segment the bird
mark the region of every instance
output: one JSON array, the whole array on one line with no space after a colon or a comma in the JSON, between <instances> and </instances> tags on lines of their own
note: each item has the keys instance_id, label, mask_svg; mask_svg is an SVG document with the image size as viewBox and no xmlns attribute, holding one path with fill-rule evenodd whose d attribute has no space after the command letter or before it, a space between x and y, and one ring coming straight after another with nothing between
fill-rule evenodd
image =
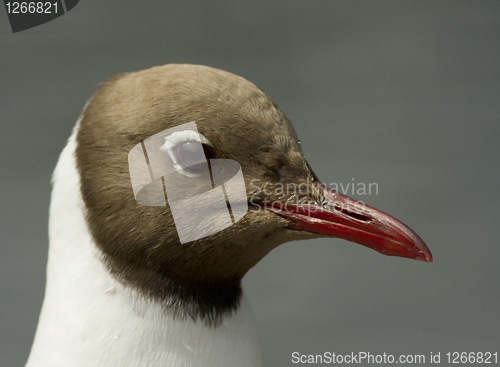
<instances>
[{"instance_id":1,"label":"bird","mask_svg":"<svg viewBox=\"0 0 500 367\"><path fill-rule=\"evenodd\" d=\"M237 75L207 66L184 64L168 64L135 72L117 74L102 83L86 104L60 157L53 174L49 221L49 251L45 295L33 344L26 367L126 367L130 366L167 367L257 367L262 363L254 316L241 284L243 276L272 250L286 242L326 237L338 238L357 243L387 255L432 262L432 255L425 243L413 230L392 216L341 194L321 182L305 158L294 127L270 97L252 83ZM202 192L190 180L225 167L224 162L236 162L231 174L242 183L244 200L228 201L231 189L229 181L209 186L207 193L226 186L225 205L212 210L232 212L230 224L212 223L209 231L182 240L183 232L177 228L172 194L163 195L169 175L157 180L160 193L145 188L145 197L162 198L160 203L146 203L137 192L129 159L135 147L144 147L149 138L173 129L177 132L158 140L162 146L154 153L172 160L180 195ZM179 200L189 212L196 212L196 202ZM283 187L299 187L304 190L286 191ZM196 226L186 231L188 235L197 231ZM143 166L151 168L154 163L152 159Z\"/></svg>"}]
</instances>

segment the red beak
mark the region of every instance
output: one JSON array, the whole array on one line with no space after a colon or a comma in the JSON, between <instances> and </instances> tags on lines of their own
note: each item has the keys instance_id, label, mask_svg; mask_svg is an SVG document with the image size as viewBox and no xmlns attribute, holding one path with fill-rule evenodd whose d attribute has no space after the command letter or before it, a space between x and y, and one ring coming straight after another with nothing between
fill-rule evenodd
<instances>
[{"instance_id":1,"label":"red beak","mask_svg":"<svg viewBox=\"0 0 500 367\"><path fill-rule=\"evenodd\" d=\"M397 219L381 211L321 185L320 189L323 200L322 204L310 204L276 203L265 208L292 221L289 229L301 230L343 239L360 244L386 255L402 257L429 262L433 261L432 254L422 240L413 230Z\"/></svg>"}]
</instances>

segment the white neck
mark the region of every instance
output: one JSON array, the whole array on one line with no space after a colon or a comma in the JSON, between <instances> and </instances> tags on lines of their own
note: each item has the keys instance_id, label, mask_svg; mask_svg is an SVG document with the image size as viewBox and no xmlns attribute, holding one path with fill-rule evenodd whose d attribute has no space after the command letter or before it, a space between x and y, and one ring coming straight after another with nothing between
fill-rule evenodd
<instances>
[{"instance_id":1,"label":"white neck","mask_svg":"<svg viewBox=\"0 0 500 367\"><path fill-rule=\"evenodd\" d=\"M250 367L261 366L259 345L256 336L252 313L247 300L243 297L240 309L231 317L227 317L220 326L213 328L200 321L173 319L165 309L157 303L147 300L135 291L123 286L111 276L100 260L101 255L91 239L84 217L85 209L80 190L80 182L75 162L76 128L61 155L54 174L49 226L50 242L46 293L32 350L26 367L136 367L140 366L157 367L235 367Z\"/></svg>"}]
</instances>

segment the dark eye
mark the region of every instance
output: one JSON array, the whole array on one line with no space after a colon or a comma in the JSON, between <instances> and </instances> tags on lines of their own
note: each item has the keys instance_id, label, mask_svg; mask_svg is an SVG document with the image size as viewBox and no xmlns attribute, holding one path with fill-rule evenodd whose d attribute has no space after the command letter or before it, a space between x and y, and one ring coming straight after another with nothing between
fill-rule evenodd
<instances>
[{"instance_id":1,"label":"dark eye","mask_svg":"<svg viewBox=\"0 0 500 367\"><path fill-rule=\"evenodd\" d=\"M194 172L202 172L207 170L209 166L208 160L214 158L213 150L210 146L201 143L197 141L188 141L180 143L176 148L175 152L178 162L183 168L189 171Z\"/></svg>"},{"instance_id":2,"label":"dark eye","mask_svg":"<svg viewBox=\"0 0 500 367\"><path fill-rule=\"evenodd\" d=\"M208 160L210 166L210 159L215 159L215 155L214 151L212 147L206 144L202 144L206 159Z\"/></svg>"}]
</instances>

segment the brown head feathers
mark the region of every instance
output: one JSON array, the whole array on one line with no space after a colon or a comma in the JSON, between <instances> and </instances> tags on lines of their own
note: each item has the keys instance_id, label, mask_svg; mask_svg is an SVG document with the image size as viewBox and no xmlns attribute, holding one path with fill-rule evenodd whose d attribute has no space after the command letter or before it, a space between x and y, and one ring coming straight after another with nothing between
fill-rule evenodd
<instances>
[{"instance_id":1,"label":"brown head feathers","mask_svg":"<svg viewBox=\"0 0 500 367\"><path fill-rule=\"evenodd\" d=\"M133 147L149 136L178 125L195 121L198 129L212 144L216 158L235 160L241 165L249 200L257 193L251 181L274 184L281 182L304 182L314 176L304 158L293 127L287 118L264 92L246 80L233 74L208 67L191 65L167 65L142 71L117 75L104 82L84 110L77 137L76 160L81 179L81 189L86 208L89 229L111 272L118 280L156 301L164 303L167 310L176 316L198 318L215 325L238 308L241 293L240 282L245 273L275 247L287 241L317 236L310 233L293 231L286 228L288 220L264 210L250 210L243 219L220 232L192 242L180 244L169 207L155 207L140 205L135 200L129 175L128 154Z\"/></svg>"}]
</instances>

